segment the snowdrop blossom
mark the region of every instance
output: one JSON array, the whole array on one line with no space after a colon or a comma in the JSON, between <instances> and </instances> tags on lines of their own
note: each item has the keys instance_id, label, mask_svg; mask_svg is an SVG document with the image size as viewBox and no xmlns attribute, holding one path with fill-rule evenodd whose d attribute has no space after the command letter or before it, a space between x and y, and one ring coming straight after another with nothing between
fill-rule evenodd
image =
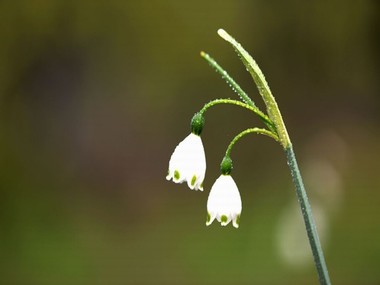
<instances>
[{"instance_id":1,"label":"snowdrop blossom","mask_svg":"<svg viewBox=\"0 0 380 285\"><path fill-rule=\"evenodd\" d=\"M215 182L212 187L208 197L207 206L207 210L208 212L206 224L208 226L213 222L215 218L220 222L222 226L226 226L231 220L233 225L237 229L239 226L239 222L240 216L242 209L242 204L240 194L236 185L232 177L228 174L222 174Z\"/></svg>"},{"instance_id":2,"label":"snowdrop blossom","mask_svg":"<svg viewBox=\"0 0 380 285\"><path fill-rule=\"evenodd\" d=\"M166 178L168 180L172 179L176 183L181 183L186 181L188 185L191 190L199 190L203 191L203 181L205 176L206 168L206 162L204 148L200 136L191 132L183 141L178 144L173 153L169 162L169 167L168 174Z\"/></svg>"}]
</instances>

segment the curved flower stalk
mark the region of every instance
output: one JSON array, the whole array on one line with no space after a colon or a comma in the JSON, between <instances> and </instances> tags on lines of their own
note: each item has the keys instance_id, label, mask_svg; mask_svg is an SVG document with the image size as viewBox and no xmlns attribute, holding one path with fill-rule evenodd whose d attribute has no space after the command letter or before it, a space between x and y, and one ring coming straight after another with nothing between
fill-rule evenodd
<instances>
[{"instance_id":1,"label":"curved flower stalk","mask_svg":"<svg viewBox=\"0 0 380 285\"><path fill-rule=\"evenodd\" d=\"M247 70L251 75L266 106L266 114L257 107L254 102L217 62L206 53L201 52L201 56L213 67L239 96L241 101L226 99L216 99L206 104L193 118L191 124L192 133L177 146L170 160L167 179L179 183L186 181L191 189L203 190L203 181L206 169L206 164L203 146L200 136L204 123L204 114L209 108L222 104L231 104L248 110L259 117L264 124L266 128L249 128L238 134L231 142L227 149L221 165L221 175L214 183L209 194L207 205L208 212L206 225L210 225L216 218L224 227L231 222L235 228L239 228L239 222L242 209L242 204L239 190L230 174L232 169L231 150L238 140L248 134L261 134L269 137L280 143L284 150L296 190L298 200L304 220L307 234L317 269L320 285L331 285L327 268L311 208L294 153L293 147L276 101L262 72L256 62L240 44L224 30L219 29L218 34L233 46Z\"/></svg>"},{"instance_id":2,"label":"curved flower stalk","mask_svg":"<svg viewBox=\"0 0 380 285\"><path fill-rule=\"evenodd\" d=\"M248 134L260 134L268 136L278 141L278 137L271 132L265 129L255 128L251 128L239 133L231 142L226 151L226 153L221 164L221 175L215 182L210 191L207 204L207 217L206 226L210 225L214 220L215 218L220 222L222 226L226 226L231 220L234 227L238 229L242 208L242 204L240 194L237 186L230 174L232 170L232 159L230 158L232 149L238 140Z\"/></svg>"}]
</instances>

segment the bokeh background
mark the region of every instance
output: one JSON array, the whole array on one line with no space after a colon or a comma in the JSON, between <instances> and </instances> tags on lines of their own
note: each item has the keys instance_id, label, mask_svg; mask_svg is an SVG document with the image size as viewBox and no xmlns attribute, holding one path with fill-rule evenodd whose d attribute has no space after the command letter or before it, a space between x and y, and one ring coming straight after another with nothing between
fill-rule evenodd
<instances>
[{"instance_id":1,"label":"bokeh background","mask_svg":"<svg viewBox=\"0 0 380 285\"><path fill-rule=\"evenodd\" d=\"M225 83L200 57L198 52L205 50L218 60L263 109L262 103L251 79L230 46L216 35L217 28L224 28L238 39L259 63L276 97L291 136L317 220L333 284L380 284L380 205L379 58L379 1L294 1L218 1L132 0L84 1L4 0L0 4L0 284L318 284L290 176L281 147L266 137L252 136L239 141L233 152L234 166L233 176L240 189L243 201L242 225L238 230L216 224L205 227L207 193L219 174L219 165L229 141L244 128L262 125L260 121L245 110L232 106L216 106L207 112L203 138L208 166L204 192L192 192L185 186L165 181L169 158L174 148L189 132L190 118L207 102L216 98L237 98Z\"/></svg>"}]
</instances>

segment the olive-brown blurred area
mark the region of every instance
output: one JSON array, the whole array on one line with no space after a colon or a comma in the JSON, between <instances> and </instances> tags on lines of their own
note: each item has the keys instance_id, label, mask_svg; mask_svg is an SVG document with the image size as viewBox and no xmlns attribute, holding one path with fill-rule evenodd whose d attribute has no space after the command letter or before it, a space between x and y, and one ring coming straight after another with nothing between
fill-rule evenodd
<instances>
[{"instance_id":1,"label":"olive-brown blurred area","mask_svg":"<svg viewBox=\"0 0 380 285\"><path fill-rule=\"evenodd\" d=\"M380 212L379 51L379 3L375 1L262 1L215 1L135 0L82 1L4 0L0 4L0 284L216 284L318 284L288 167L281 146L265 136L248 136L238 142L232 153L234 164L233 176L241 192L243 207L240 229L236 230L230 225L223 228L217 222L205 227L207 195L219 172L219 165L228 144L235 135L246 128L264 125L251 112L234 106L219 105L208 110L202 137L208 159L204 193L191 191L184 185L177 185L165 179L170 156L175 147L189 132L190 119L205 103L217 98L238 98L235 94L198 54L203 49L224 66L261 108L265 108L250 77L231 47L216 35L217 28L223 28L239 40L260 65L279 104L296 152L315 215L333 284L380 284Z\"/></svg>"}]
</instances>

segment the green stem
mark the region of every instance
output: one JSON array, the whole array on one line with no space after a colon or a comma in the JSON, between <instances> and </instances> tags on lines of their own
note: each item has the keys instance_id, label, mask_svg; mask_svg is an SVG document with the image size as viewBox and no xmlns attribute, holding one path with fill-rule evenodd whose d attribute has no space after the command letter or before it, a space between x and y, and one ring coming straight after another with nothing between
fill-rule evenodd
<instances>
[{"instance_id":1,"label":"green stem","mask_svg":"<svg viewBox=\"0 0 380 285\"><path fill-rule=\"evenodd\" d=\"M244 136L248 134L253 133L258 134L265 135L272 138L277 141L279 140L277 136L273 133L267 130L268 129L256 128L250 128L243 131L234 137L234 138L230 143L226 151L225 157L230 157L230 156L232 149L236 142Z\"/></svg>"},{"instance_id":2,"label":"green stem","mask_svg":"<svg viewBox=\"0 0 380 285\"><path fill-rule=\"evenodd\" d=\"M204 106L200 111L201 115L202 114L209 108L215 105L220 104L230 104L239 106L249 110L253 112L257 115L258 115L260 119L264 122L273 133L276 133L275 127L273 122L262 112L256 108L249 105L243 102L235 100L229 99L216 99L211 101L204 105Z\"/></svg>"},{"instance_id":3,"label":"green stem","mask_svg":"<svg viewBox=\"0 0 380 285\"><path fill-rule=\"evenodd\" d=\"M268 84L261 70L255 61L243 47L232 37L225 31L219 28L218 34L233 46L239 55L242 61L251 75L265 103L266 104L269 122L273 123L275 127L276 136L285 151L293 180L296 188L296 192L306 228L307 234L312 251L319 279L320 285L329 285L331 284L320 241L318 235L310 204L306 193L290 139L279 109L274 97L271 92ZM229 157L229 153L234 143L246 133L242 132L231 143L226 153L226 157ZM269 130L264 132L272 134Z\"/></svg>"},{"instance_id":4,"label":"green stem","mask_svg":"<svg viewBox=\"0 0 380 285\"><path fill-rule=\"evenodd\" d=\"M296 192L298 200L300 205L306 228L309 241L311 247L314 260L318 274L320 285L329 285L331 284L323 252L318 235L315 222L313 216L311 208L302 179L298 166L292 145L289 145L285 150L286 155L288 163L294 183L296 187Z\"/></svg>"}]
</instances>

